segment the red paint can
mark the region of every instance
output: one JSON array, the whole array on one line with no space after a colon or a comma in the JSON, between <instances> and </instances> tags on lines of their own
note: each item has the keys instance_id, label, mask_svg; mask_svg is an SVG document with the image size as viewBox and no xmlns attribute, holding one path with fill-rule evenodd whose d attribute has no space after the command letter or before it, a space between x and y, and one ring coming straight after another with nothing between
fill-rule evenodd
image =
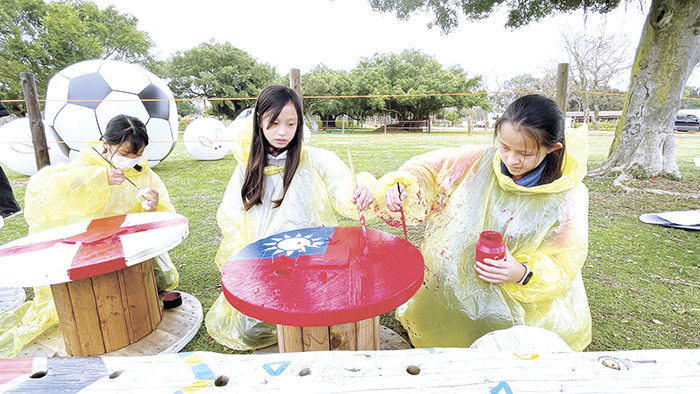
<instances>
[{"instance_id":1,"label":"red paint can","mask_svg":"<svg viewBox=\"0 0 700 394\"><path fill-rule=\"evenodd\" d=\"M502 260L505 256L506 249L504 244L502 235L498 232L494 231L484 231L481 232L475 248L475 260L477 261L484 262L484 258L488 258L494 260Z\"/></svg>"}]
</instances>

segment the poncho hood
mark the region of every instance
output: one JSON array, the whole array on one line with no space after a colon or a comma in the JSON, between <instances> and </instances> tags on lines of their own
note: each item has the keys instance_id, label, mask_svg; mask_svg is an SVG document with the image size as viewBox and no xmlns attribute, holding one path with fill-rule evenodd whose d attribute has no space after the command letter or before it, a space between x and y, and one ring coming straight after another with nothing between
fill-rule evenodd
<instances>
[{"instance_id":1,"label":"poncho hood","mask_svg":"<svg viewBox=\"0 0 700 394\"><path fill-rule=\"evenodd\" d=\"M570 190L579 185L587 173L588 143L587 135L589 130L585 124L577 129L567 129L566 134L566 152L565 152L562 176L553 182L548 184L531 187L526 187L518 185L508 176L501 173L501 159L497 149L492 162L499 186L506 191L525 194L554 193L562 192Z\"/></svg>"}]
</instances>

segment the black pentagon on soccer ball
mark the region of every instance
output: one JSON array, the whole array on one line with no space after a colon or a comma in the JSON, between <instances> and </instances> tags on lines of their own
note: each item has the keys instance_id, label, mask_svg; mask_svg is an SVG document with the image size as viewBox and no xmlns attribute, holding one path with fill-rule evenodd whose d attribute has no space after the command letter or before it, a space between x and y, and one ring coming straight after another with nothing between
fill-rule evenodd
<instances>
[{"instance_id":1,"label":"black pentagon on soccer ball","mask_svg":"<svg viewBox=\"0 0 700 394\"><path fill-rule=\"evenodd\" d=\"M99 73L90 73L70 79L68 87L68 100L82 100L80 101L72 101L73 104L94 109L100 104L102 100L110 94L112 90L109 85Z\"/></svg>"},{"instance_id":2,"label":"black pentagon on soccer ball","mask_svg":"<svg viewBox=\"0 0 700 394\"><path fill-rule=\"evenodd\" d=\"M167 94L160 88L153 84L150 84L141 91L138 95L151 118L169 119L169 112L170 106ZM155 100L160 99L166 101L142 101L145 100Z\"/></svg>"}]
</instances>

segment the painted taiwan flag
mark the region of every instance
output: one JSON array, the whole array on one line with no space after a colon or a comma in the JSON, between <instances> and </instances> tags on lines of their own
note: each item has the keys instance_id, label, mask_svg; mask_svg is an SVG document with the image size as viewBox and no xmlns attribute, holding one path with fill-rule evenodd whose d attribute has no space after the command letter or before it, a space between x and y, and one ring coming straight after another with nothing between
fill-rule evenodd
<instances>
[{"instance_id":1,"label":"painted taiwan flag","mask_svg":"<svg viewBox=\"0 0 700 394\"><path fill-rule=\"evenodd\" d=\"M299 326L324 326L348 323L363 320L390 311L404 302L414 294L422 282L424 269L422 256L415 246L404 239L382 231L368 229L369 253L365 253L365 243L360 227L314 227L280 233L254 242L233 254L222 269L222 288L227 299L232 306L247 315L270 323Z\"/></svg>"},{"instance_id":2,"label":"painted taiwan flag","mask_svg":"<svg viewBox=\"0 0 700 394\"><path fill-rule=\"evenodd\" d=\"M294 258L304 255L324 255L334 232L334 227L317 227L315 228L306 228L278 234L250 244L245 247L235 254L231 259L242 260L281 257L283 255Z\"/></svg>"}]
</instances>

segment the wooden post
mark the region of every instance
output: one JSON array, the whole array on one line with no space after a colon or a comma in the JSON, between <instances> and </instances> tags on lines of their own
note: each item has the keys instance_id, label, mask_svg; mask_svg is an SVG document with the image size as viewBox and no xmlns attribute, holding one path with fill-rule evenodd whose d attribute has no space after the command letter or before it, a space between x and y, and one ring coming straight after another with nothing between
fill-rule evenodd
<instances>
[{"instance_id":1,"label":"wooden post","mask_svg":"<svg viewBox=\"0 0 700 394\"><path fill-rule=\"evenodd\" d=\"M345 119L346 117L345 114L342 118L341 134L344 134L345 128Z\"/></svg>"},{"instance_id":2,"label":"wooden post","mask_svg":"<svg viewBox=\"0 0 700 394\"><path fill-rule=\"evenodd\" d=\"M556 81L556 96L555 100L559 108L566 114L568 87L569 66L568 63L561 63L558 65L558 69Z\"/></svg>"},{"instance_id":3,"label":"wooden post","mask_svg":"<svg viewBox=\"0 0 700 394\"><path fill-rule=\"evenodd\" d=\"M20 74L25 101L27 108L27 116L30 122L30 127L32 135L32 142L34 146L37 171L44 167L50 165L50 161L42 117L37 95L34 74L24 72Z\"/></svg>"},{"instance_id":4,"label":"wooden post","mask_svg":"<svg viewBox=\"0 0 700 394\"><path fill-rule=\"evenodd\" d=\"M290 87L297 92L297 93L301 98L302 96L302 89L300 71L299 69L291 69L290 72L289 76L290 80Z\"/></svg>"}]
</instances>

